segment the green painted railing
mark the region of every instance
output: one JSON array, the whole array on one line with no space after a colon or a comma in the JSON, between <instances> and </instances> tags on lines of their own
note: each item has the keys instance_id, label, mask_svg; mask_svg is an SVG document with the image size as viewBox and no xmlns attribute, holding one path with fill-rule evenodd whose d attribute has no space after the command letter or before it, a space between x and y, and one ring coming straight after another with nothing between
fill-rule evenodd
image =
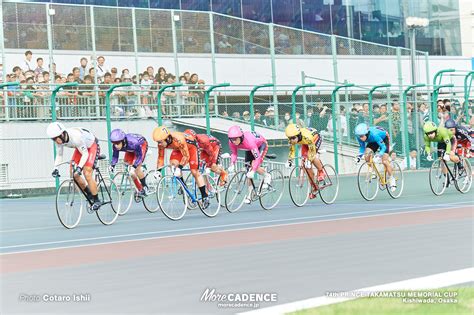
<instances>
[{"instance_id":1,"label":"green painted railing","mask_svg":"<svg viewBox=\"0 0 474 315\"><path fill-rule=\"evenodd\" d=\"M336 95L339 90L343 88L349 88L355 86L355 84L350 83L338 86L336 86L333 90L331 94L332 110L332 115L333 135L333 139L334 157L334 161L336 172L337 173L339 173L338 155L337 140L337 130L336 117L337 113L336 108L337 104L336 103Z\"/></svg>"},{"instance_id":2,"label":"green painted railing","mask_svg":"<svg viewBox=\"0 0 474 315\"><path fill-rule=\"evenodd\" d=\"M403 135L403 141L405 146L405 150L407 165L407 169L410 169L410 152L408 134L408 122L407 101L407 94L408 94L410 90L427 86L424 84L417 84L415 85L411 85L404 90L403 95L403 117L402 121L404 130ZM417 154L417 158L419 161L419 157ZM417 152L419 149L417 145L417 147ZM418 133L418 129L417 127L417 131Z\"/></svg>"},{"instance_id":3,"label":"green painted railing","mask_svg":"<svg viewBox=\"0 0 474 315\"><path fill-rule=\"evenodd\" d=\"M467 123L469 123L469 98L473 80L474 80L474 71L471 71L465 76L464 81L464 106L465 116L467 120Z\"/></svg>"},{"instance_id":4,"label":"green painted railing","mask_svg":"<svg viewBox=\"0 0 474 315\"><path fill-rule=\"evenodd\" d=\"M165 91L166 90L172 88L180 87L184 84L180 83L173 83L175 84L166 85L162 86L159 90L157 96L157 107L158 105L157 114L157 121L159 126L163 125L162 124L162 95Z\"/></svg>"},{"instance_id":5,"label":"green painted railing","mask_svg":"<svg viewBox=\"0 0 474 315\"><path fill-rule=\"evenodd\" d=\"M254 105L254 95L257 90L264 88L270 87L274 87L274 84L268 83L270 84L263 84L254 86L250 93L249 101L250 105L250 114L251 130L254 131L255 131L255 123L254 118L255 114Z\"/></svg>"},{"instance_id":6,"label":"green painted railing","mask_svg":"<svg viewBox=\"0 0 474 315\"><path fill-rule=\"evenodd\" d=\"M439 94L439 90L443 88L452 88L455 86L452 84L446 84L442 85L438 85L433 87L431 106L432 105L431 113L432 117L432 121L436 123L437 125L438 121L437 110L437 105L436 105Z\"/></svg>"},{"instance_id":7,"label":"green painted railing","mask_svg":"<svg viewBox=\"0 0 474 315\"><path fill-rule=\"evenodd\" d=\"M206 131L209 136L211 134L210 129L210 119L209 100L209 96L212 91L218 88L231 86L230 85L230 83L221 83L223 84L218 84L210 86L205 92L205 101L206 121Z\"/></svg>"}]
</instances>

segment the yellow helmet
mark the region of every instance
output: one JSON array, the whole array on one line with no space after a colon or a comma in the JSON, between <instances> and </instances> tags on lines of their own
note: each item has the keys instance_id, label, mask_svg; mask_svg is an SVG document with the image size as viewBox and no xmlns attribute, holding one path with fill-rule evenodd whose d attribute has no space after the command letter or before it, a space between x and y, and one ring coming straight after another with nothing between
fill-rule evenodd
<instances>
[{"instance_id":1,"label":"yellow helmet","mask_svg":"<svg viewBox=\"0 0 474 315\"><path fill-rule=\"evenodd\" d=\"M287 138L291 138L297 136L301 134L301 131L299 127L295 124L290 124L286 127L285 132L285 134Z\"/></svg>"},{"instance_id":2,"label":"yellow helmet","mask_svg":"<svg viewBox=\"0 0 474 315\"><path fill-rule=\"evenodd\" d=\"M164 126L159 126L153 130L153 134L152 136L154 141L156 142L164 140L168 138L170 134L169 130Z\"/></svg>"}]
</instances>

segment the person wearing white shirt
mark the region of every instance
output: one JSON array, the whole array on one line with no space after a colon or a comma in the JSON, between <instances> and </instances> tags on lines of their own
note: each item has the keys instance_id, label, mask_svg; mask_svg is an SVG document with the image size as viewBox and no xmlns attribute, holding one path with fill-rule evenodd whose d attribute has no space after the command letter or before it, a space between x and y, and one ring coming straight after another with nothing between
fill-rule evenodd
<instances>
[{"instance_id":1,"label":"person wearing white shirt","mask_svg":"<svg viewBox=\"0 0 474 315\"><path fill-rule=\"evenodd\" d=\"M99 56L97 59L96 74L97 78L98 78L102 79L106 73L111 72L105 64L105 59L103 56Z\"/></svg>"},{"instance_id":2,"label":"person wearing white shirt","mask_svg":"<svg viewBox=\"0 0 474 315\"><path fill-rule=\"evenodd\" d=\"M416 150L412 150L409 155L410 169L411 170L416 170L417 168L417 152ZM407 164L407 158L405 157L402 162L402 164L401 166L403 170L407 170L408 169Z\"/></svg>"},{"instance_id":3,"label":"person wearing white shirt","mask_svg":"<svg viewBox=\"0 0 474 315\"><path fill-rule=\"evenodd\" d=\"M29 71L33 71L36 69L36 65L34 63L32 59L32 52L29 50L25 52L25 59L22 68L23 72Z\"/></svg>"}]
</instances>

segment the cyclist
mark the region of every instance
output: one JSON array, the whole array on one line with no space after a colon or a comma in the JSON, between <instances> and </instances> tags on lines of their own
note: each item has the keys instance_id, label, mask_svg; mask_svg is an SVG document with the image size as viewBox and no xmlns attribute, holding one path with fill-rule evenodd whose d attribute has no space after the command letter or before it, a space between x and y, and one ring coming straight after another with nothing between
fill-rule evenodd
<instances>
[{"instance_id":1,"label":"cyclist","mask_svg":"<svg viewBox=\"0 0 474 315\"><path fill-rule=\"evenodd\" d=\"M124 158L125 165L131 165L133 169L130 174L139 192L139 196L143 197L149 193L144 174L142 168L142 164L145 158L148 148L148 144L146 140L142 135L130 133L126 134L122 129L114 129L110 135L110 140L113 144L113 155L109 169L112 174L119 158L120 151L126 152Z\"/></svg>"},{"instance_id":2,"label":"cyclist","mask_svg":"<svg viewBox=\"0 0 474 315\"><path fill-rule=\"evenodd\" d=\"M245 163L250 163L251 168L246 175L248 179L253 179L255 172L264 176L264 182L262 188L266 190L271 183L271 175L264 170L261 165L268 150L267 140L263 136L256 132L243 131L239 126L235 125L230 127L228 131L229 144L231 152L231 164L227 171L232 173L235 169L235 165L237 158L237 153L238 149L245 151ZM251 196L252 188L250 181L248 182L249 188L249 192L244 201L247 205L251 203Z\"/></svg>"},{"instance_id":3,"label":"cyclist","mask_svg":"<svg viewBox=\"0 0 474 315\"><path fill-rule=\"evenodd\" d=\"M182 176L182 170L185 165L189 163L190 171L195 179L201 193L203 207L207 208L209 205L208 193L207 195L204 179L200 173L198 167L199 167L197 143L193 136L180 132L170 132L167 127L161 126L154 129L153 134L153 140L158 143L158 149L157 170L161 170L164 166L164 150L169 149L173 150L170 156L170 164L174 167L174 171L173 175L181 179L184 184L185 182Z\"/></svg>"},{"instance_id":4,"label":"cyclist","mask_svg":"<svg viewBox=\"0 0 474 315\"><path fill-rule=\"evenodd\" d=\"M206 164L214 173L219 174L220 180L220 186L224 186L227 180L227 173L220 164L221 152L221 145L220 141L216 138L210 135L204 134L197 134L194 130L190 129L186 129L183 133L193 136L197 142L200 150L200 159L205 161Z\"/></svg>"},{"instance_id":5,"label":"cyclist","mask_svg":"<svg viewBox=\"0 0 474 315\"><path fill-rule=\"evenodd\" d=\"M55 167L52 173L52 177L59 177L58 165L62 163L64 146L75 149L71 161L75 163L76 167L73 176L75 181L86 194L91 203L91 209L95 211L99 209L102 204L98 196L97 184L93 176L93 168L95 168L100 154L100 149L97 138L87 129L77 127L67 128L61 123L57 122L53 122L48 125L46 132L48 137L55 142L57 150L57 155L55 161ZM83 173L86 180L81 177Z\"/></svg>"},{"instance_id":6,"label":"cyclist","mask_svg":"<svg viewBox=\"0 0 474 315\"><path fill-rule=\"evenodd\" d=\"M458 148L464 148L468 151L469 151L471 156L474 155L474 139L471 135L472 133L465 127L461 125L458 125L455 120L451 119L448 119L445 123L445 128L446 128L452 133L453 133L456 139Z\"/></svg>"},{"instance_id":7,"label":"cyclist","mask_svg":"<svg viewBox=\"0 0 474 315\"><path fill-rule=\"evenodd\" d=\"M313 182L314 180L314 173L312 169L312 165L315 165L318 170L317 181L323 181L325 176L322 164L317 154L322 142L322 138L319 134L316 129L310 128L302 128L292 123L285 128L285 134L289 141L290 147L288 159L285 167L291 168L296 154L296 144L302 145L301 153L306 162L304 166L308 171L309 176ZM309 199L314 199L318 193L312 190L309 195Z\"/></svg>"},{"instance_id":8,"label":"cyclist","mask_svg":"<svg viewBox=\"0 0 474 315\"><path fill-rule=\"evenodd\" d=\"M464 167L461 165L459 157L455 154L456 142L456 138L453 133L449 130L443 127L437 127L435 123L431 121L427 121L423 126L425 147L425 151L427 155L427 161L433 161L431 154L431 150L430 145L432 141L438 143L437 150L439 151L437 152L444 151L443 159L447 162L451 161L457 164L460 170Z\"/></svg>"},{"instance_id":9,"label":"cyclist","mask_svg":"<svg viewBox=\"0 0 474 315\"><path fill-rule=\"evenodd\" d=\"M370 127L364 123L359 123L355 129L355 134L360 146L359 153L356 159L359 163L365 153L365 159L368 163L371 154L376 154L373 160L374 163L378 163L382 162L389 176L389 185L391 190L395 190L397 185L395 177L393 175L393 170L389 160L390 144L389 146L390 141L388 132L384 129L380 127Z\"/></svg>"}]
</instances>

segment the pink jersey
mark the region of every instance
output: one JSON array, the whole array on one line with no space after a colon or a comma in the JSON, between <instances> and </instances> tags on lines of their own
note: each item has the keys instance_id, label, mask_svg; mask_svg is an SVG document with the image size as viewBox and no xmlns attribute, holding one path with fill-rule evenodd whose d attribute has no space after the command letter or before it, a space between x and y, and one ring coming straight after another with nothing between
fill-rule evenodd
<instances>
[{"instance_id":1,"label":"pink jersey","mask_svg":"<svg viewBox=\"0 0 474 315\"><path fill-rule=\"evenodd\" d=\"M263 161L263 157L260 151L266 148L267 141L263 136L256 132L252 132L246 131L244 134L244 140L240 145L236 145L229 140L229 145L231 152L231 163L234 164L237 159L237 150L239 149L245 151L250 151L253 155L255 159L251 166L254 171L261 165Z\"/></svg>"}]
</instances>

